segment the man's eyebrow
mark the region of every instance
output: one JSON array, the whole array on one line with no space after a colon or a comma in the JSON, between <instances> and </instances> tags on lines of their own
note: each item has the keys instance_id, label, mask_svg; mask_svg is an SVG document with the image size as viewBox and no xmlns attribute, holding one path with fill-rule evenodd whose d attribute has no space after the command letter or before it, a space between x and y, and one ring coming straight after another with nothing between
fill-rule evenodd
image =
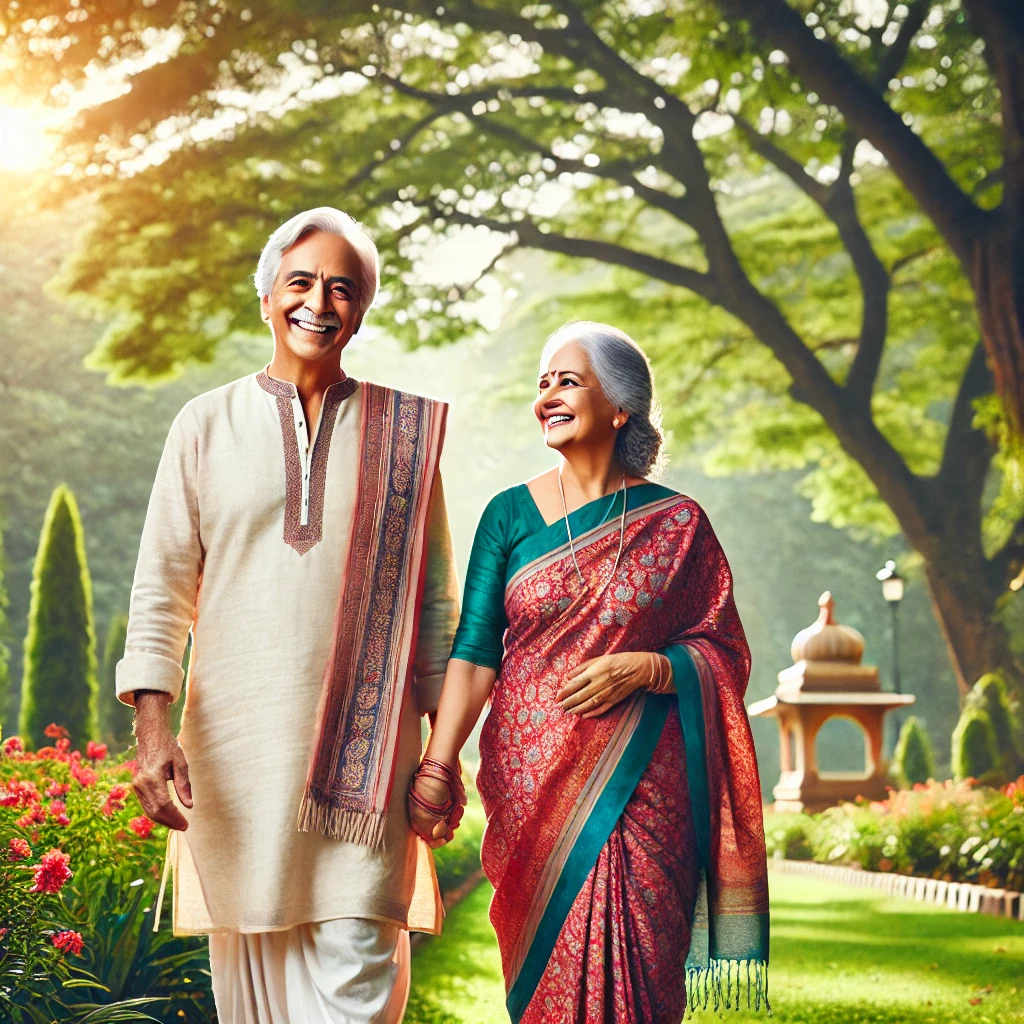
<instances>
[{"instance_id":1,"label":"man's eyebrow","mask_svg":"<svg viewBox=\"0 0 1024 1024\"><path fill-rule=\"evenodd\" d=\"M289 272L286 276L286 281L290 281L296 278L316 278L316 273L309 271L297 269ZM336 275L329 278L326 282L328 286L332 285L336 283L341 283L351 288L355 289L355 284L353 280L345 276L340 275Z\"/></svg>"},{"instance_id":2,"label":"man's eyebrow","mask_svg":"<svg viewBox=\"0 0 1024 1024\"><path fill-rule=\"evenodd\" d=\"M328 279L327 284L330 285L336 283L342 283L354 289L355 285L354 281L346 276L337 275Z\"/></svg>"}]
</instances>

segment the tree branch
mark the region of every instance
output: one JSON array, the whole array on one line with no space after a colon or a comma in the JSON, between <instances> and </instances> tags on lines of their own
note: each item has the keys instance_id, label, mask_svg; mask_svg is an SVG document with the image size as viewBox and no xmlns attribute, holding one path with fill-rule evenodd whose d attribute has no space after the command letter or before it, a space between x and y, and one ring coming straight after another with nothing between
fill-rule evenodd
<instances>
[{"instance_id":1,"label":"tree branch","mask_svg":"<svg viewBox=\"0 0 1024 1024\"><path fill-rule=\"evenodd\" d=\"M784 0L716 0L721 10L730 16L747 20L756 33L787 54L791 67L824 101L840 109L854 134L871 142L884 156L965 265L970 263L972 242L987 231L995 218L981 209L954 183L941 161L886 102L871 83L860 77L831 43L816 38L799 13Z\"/></svg>"}]
</instances>

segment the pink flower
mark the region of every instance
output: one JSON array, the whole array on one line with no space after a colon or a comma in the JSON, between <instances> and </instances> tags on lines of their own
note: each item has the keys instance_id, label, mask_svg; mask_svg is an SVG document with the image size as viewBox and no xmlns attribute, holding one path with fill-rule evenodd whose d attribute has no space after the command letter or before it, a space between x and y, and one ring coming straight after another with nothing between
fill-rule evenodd
<instances>
[{"instance_id":1,"label":"pink flower","mask_svg":"<svg viewBox=\"0 0 1024 1024\"><path fill-rule=\"evenodd\" d=\"M105 803L101 810L104 815L109 817L114 813L123 809L125 801L128 796L130 791L128 786L121 784L116 784L111 787Z\"/></svg>"},{"instance_id":2,"label":"pink flower","mask_svg":"<svg viewBox=\"0 0 1024 1024\"><path fill-rule=\"evenodd\" d=\"M56 751L60 754L67 754L70 747L70 740L66 736L61 738L57 739L55 746Z\"/></svg>"},{"instance_id":3,"label":"pink flower","mask_svg":"<svg viewBox=\"0 0 1024 1024\"><path fill-rule=\"evenodd\" d=\"M9 851L8 858L12 861L17 861L25 859L31 855L31 848L28 842L24 838L16 837L9 840Z\"/></svg>"},{"instance_id":4,"label":"pink flower","mask_svg":"<svg viewBox=\"0 0 1024 1024\"><path fill-rule=\"evenodd\" d=\"M52 936L52 942L55 947L63 952L69 952L75 955L81 955L84 943L81 934L75 931L68 930L57 933Z\"/></svg>"},{"instance_id":5,"label":"pink flower","mask_svg":"<svg viewBox=\"0 0 1024 1024\"><path fill-rule=\"evenodd\" d=\"M124 762L121 767L130 771L133 776L134 776L137 766L137 759L131 759Z\"/></svg>"},{"instance_id":6,"label":"pink flower","mask_svg":"<svg viewBox=\"0 0 1024 1024\"><path fill-rule=\"evenodd\" d=\"M20 753L24 751L24 747L21 739L17 735L9 737L5 742L3 747L5 755L12 756L16 753Z\"/></svg>"},{"instance_id":7,"label":"pink flower","mask_svg":"<svg viewBox=\"0 0 1024 1024\"><path fill-rule=\"evenodd\" d=\"M66 811L66 806L64 802L59 800L52 800L48 808L49 813L53 816L56 817L65 813Z\"/></svg>"},{"instance_id":8,"label":"pink flower","mask_svg":"<svg viewBox=\"0 0 1024 1024\"><path fill-rule=\"evenodd\" d=\"M14 779L8 783L6 791L0 793L0 806L10 806L14 807L21 806L28 807L40 800L40 796L34 784L28 780Z\"/></svg>"},{"instance_id":9,"label":"pink flower","mask_svg":"<svg viewBox=\"0 0 1024 1024\"><path fill-rule=\"evenodd\" d=\"M53 782L45 789L45 796L52 799L62 797L68 793L71 787L69 783L63 783Z\"/></svg>"},{"instance_id":10,"label":"pink flower","mask_svg":"<svg viewBox=\"0 0 1024 1024\"><path fill-rule=\"evenodd\" d=\"M70 772L72 776L82 787L87 788L95 784L98 778L98 774L90 767L81 765L77 762L71 762Z\"/></svg>"},{"instance_id":11,"label":"pink flower","mask_svg":"<svg viewBox=\"0 0 1024 1024\"><path fill-rule=\"evenodd\" d=\"M70 824L70 819L65 813L61 813L54 819L56 824L60 826L65 827Z\"/></svg>"},{"instance_id":12,"label":"pink flower","mask_svg":"<svg viewBox=\"0 0 1024 1024\"><path fill-rule=\"evenodd\" d=\"M43 746L38 749L35 754L35 758L38 760L54 760L56 756L56 748L52 746Z\"/></svg>"},{"instance_id":13,"label":"pink flower","mask_svg":"<svg viewBox=\"0 0 1024 1024\"><path fill-rule=\"evenodd\" d=\"M88 741L86 747L86 755L89 759L96 760L102 760L106 758L108 754L108 748L107 744Z\"/></svg>"},{"instance_id":14,"label":"pink flower","mask_svg":"<svg viewBox=\"0 0 1024 1024\"><path fill-rule=\"evenodd\" d=\"M69 868L70 856L57 849L52 849L41 857L39 864L33 867L34 877L34 884L30 891L53 894L58 893L73 874Z\"/></svg>"},{"instance_id":15,"label":"pink flower","mask_svg":"<svg viewBox=\"0 0 1024 1024\"><path fill-rule=\"evenodd\" d=\"M16 823L21 828L29 828L34 824L43 824L46 820L46 813L40 803L34 803L26 814L19 818Z\"/></svg>"},{"instance_id":16,"label":"pink flower","mask_svg":"<svg viewBox=\"0 0 1024 1024\"><path fill-rule=\"evenodd\" d=\"M68 738L70 734L66 728L55 723L51 723L44 729L43 734L48 737L55 739Z\"/></svg>"},{"instance_id":17,"label":"pink flower","mask_svg":"<svg viewBox=\"0 0 1024 1024\"><path fill-rule=\"evenodd\" d=\"M154 826L154 822L146 816L139 816L129 820L129 826L140 838L147 838L151 833Z\"/></svg>"}]
</instances>

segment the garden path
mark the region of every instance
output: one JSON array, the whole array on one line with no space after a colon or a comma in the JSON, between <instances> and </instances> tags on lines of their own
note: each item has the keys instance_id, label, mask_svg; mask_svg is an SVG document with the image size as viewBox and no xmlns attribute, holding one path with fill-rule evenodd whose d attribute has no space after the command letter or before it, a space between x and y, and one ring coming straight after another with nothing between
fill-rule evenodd
<instances>
[{"instance_id":1,"label":"garden path","mask_svg":"<svg viewBox=\"0 0 1024 1024\"><path fill-rule=\"evenodd\" d=\"M956 913L901 899L888 899L873 892L772 873L771 880L773 918L771 988L774 1022L789 1024L1024 1024L1024 925L1011 921ZM443 936L421 946L413 961L413 989L405 1024L506 1024L499 957L487 917L490 888L484 883L452 911ZM752 1013L709 1010L695 1013L694 1022L765 1020Z\"/></svg>"}]
</instances>

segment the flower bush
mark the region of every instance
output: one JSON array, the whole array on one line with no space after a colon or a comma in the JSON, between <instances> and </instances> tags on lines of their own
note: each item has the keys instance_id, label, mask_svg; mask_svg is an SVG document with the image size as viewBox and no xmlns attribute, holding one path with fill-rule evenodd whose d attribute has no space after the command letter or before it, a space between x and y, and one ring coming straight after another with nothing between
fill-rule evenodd
<instances>
[{"instance_id":1,"label":"flower bush","mask_svg":"<svg viewBox=\"0 0 1024 1024\"><path fill-rule=\"evenodd\" d=\"M0 745L0 1019L18 1022L53 1021L134 1019L207 1022L214 1016L205 939L171 936L169 924L156 933L151 930L167 831L144 816L130 786L133 761L110 759L104 744L89 743L84 754L73 748L65 730L52 724L44 733L54 743L32 752L14 735Z\"/></svg>"},{"instance_id":2,"label":"flower bush","mask_svg":"<svg viewBox=\"0 0 1024 1024\"><path fill-rule=\"evenodd\" d=\"M1024 889L1024 776L1000 790L980 785L969 779L959 783L930 781L905 790L891 791L886 800L844 803L816 815L776 814L766 815L766 836L769 855L909 874L1015 890Z\"/></svg>"}]
</instances>

